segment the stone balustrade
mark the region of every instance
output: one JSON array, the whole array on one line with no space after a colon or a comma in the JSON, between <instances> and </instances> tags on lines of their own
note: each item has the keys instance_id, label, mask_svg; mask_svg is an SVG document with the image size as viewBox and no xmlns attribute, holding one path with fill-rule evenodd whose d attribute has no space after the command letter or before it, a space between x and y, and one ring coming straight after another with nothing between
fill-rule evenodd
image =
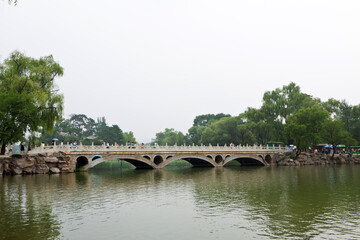
<instances>
[{"instance_id":1,"label":"stone balustrade","mask_svg":"<svg viewBox=\"0 0 360 240\"><path fill-rule=\"evenodd\" d=\"M130 146L118 145L112 145L108 146L104 145L84 145L80 144L75 146L70 144L62 145L54 145L41 147L37 147L32 150L32 153L49 153L62 151L73 152L95 151L108 152L120 151L155 152L180 151L185 152L189 151L194 152L213 152L211 151L217 152L222 151L226 152L239 151L251 152L264 151L275 152L273 151L282 152L288 150L288 148L280 146L257 145L253 145L221 146L217 145L217 146L208 145L208 146L203 145L199 146L195 145L167 146L169 145L161 146L151 146L147 145L143 146L139 145Z\"/></svg>"}]
</instances>

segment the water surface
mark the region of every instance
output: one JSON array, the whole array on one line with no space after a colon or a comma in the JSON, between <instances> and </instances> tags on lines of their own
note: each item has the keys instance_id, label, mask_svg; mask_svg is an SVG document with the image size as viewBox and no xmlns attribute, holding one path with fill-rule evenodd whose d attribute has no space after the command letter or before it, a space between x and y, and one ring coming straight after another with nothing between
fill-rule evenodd
<instances>
[{"instance_id":1,"label":"water surface","mask_svg":"<svg viewBox=\"0 0 360 240\"><path fill-rule=\"evenodd\" d=\"M8 176L0 177L0 239L173 239L327 239L360 239L360 166L349 166L321 167L317 166L297 167L246 167L232 166L225 168L172 168L159 170L109 169L94 169L92 172L56 175Z\"/></svg>"}]
</instances>

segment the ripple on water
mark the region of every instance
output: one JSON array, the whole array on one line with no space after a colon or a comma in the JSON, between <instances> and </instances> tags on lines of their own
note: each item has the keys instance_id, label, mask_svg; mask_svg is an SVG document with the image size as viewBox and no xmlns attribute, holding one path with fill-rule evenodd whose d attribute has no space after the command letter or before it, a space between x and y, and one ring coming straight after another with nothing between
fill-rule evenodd
<instances>
[{"instance_id":1,"label":"ripple on water","mask_svg":"<svg viewBox=\"0 0 360 240\"><path fill-rule=\"evenodd\" d=\"M48 238L52 233L65 239L165 239L170 238L174 240L187 238L204 239L360 239L359 219L360 207L360 191L357 184L360 180L360 168L305 168L275 168L199 169L152 171L132 171L73 174L63 175L59 178L40 176L33 178L6 178L1 182L0 209L3 217L0 221L0 234L6 229L20 229L24 232L38 231ZM48 226L47 235L35 228L35 225ZM6 223L11 222L12 226Z\"/></svg>"}]
</instances>

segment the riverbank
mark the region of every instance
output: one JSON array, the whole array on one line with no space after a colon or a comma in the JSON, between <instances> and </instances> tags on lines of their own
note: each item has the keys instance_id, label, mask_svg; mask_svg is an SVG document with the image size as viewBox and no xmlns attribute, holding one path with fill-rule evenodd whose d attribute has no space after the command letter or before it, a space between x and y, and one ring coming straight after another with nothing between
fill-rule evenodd
<instances>
[{"instance_id":1,"label":"riverbank","mask_svg":"<svg viewBox=\"0 0 360 240\"><path fill-rule=\"evenodd\" d=\"M28 154L8 156L0 156L0 175L10 175L33 174L49 174L70 173L75 171L76 163L70 159L71 158L67 155L61 152L57 153L33 154ZM319 153L315 154L311 153L302 153L296 156L290 152L285 154L282 153L273 158L269 164L275 166L294 166L317 165L327 165L350 164L360 164L360 155L355 155L351 157L344 154L335 154L333 158L329 155Z\"/></svg>"}]
</instances>

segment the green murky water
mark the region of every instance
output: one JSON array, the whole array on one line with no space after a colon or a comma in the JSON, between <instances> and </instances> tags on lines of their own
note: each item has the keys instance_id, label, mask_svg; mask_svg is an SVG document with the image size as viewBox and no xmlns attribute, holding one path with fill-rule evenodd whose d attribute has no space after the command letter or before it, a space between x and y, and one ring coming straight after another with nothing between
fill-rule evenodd
<instances>
[{"instance_id":1,"label":"green murky water","mask_svg":"<svg viewBox=\"0 0 360 240\"><path fill-rule=\"evenodd\" d=\"M120 169L116 165L109 170L99 168L87 173L79 173L59 175L7 176L0 177L0 239L165 239L354 239L360 239L360 166L312 167L243 167L235 166L224 168L198 168L176 167L159 170L148 170Z\"/></svg>"}]
</instances>

